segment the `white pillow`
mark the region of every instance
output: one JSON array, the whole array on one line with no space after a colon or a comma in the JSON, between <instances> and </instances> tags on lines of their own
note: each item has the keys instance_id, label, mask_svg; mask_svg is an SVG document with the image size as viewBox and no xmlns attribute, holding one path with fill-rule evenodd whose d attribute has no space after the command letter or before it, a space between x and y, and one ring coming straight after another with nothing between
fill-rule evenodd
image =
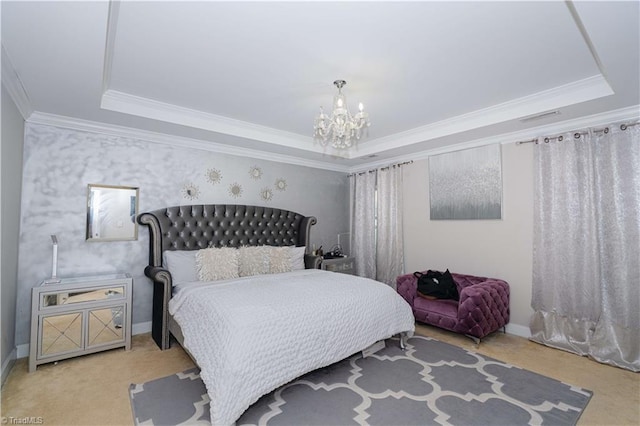
<instances>
[{"instance_id":1,"label":"white pillow","mask_svg":"<svg viewBox=\"0 0 640 426\"><path fill-rule=\"evenodd\" d=\"M196 254L199 250L185 250L171 251L167 250L163 252L163 266L171 273L173 284L185 282L189 282L198 281L198 276L196 266Z\"/></svg>"},{"instance_id":2,"label":"white pillow","mask_svg":"<svg viewBox=\"0 0 640 426\"><path fill-rule=\"evenodd\" d=\"M269 255L269 273L281 273L288 272L292 271L291 248L287 246L281 247L267 246L267 251Z\"/></svg>"},{"instance_id":3,"label":"white pillow","mask_svg":"<svg viewBox=\"0 0 640 426\"><path fill-rule=\"evenodd\" d=\"M304 258L306 247L304 246L300 247L290 246L290 255L292 268L291 269L292 271L299 270L304 270L305 268Z\"/></svg>"},{"instance_id":4,"label":"white pillow","mask_svg":"<svg viewBox=\"0 0 640 426\"><path fill-rule=\"evenodd\" d=\"M199 250L195 256L198 275L200 281L212 281L236 278L239 278L238 254L238 250L230 247L223 247L219 248L210 248Z\"/></svg>"},{"instance_id":5,"label":"white pillow","mask_svg":"<svg viewBox=\"0 0 640 426\"><path fill-rule=\"evenodd\" d=\"M238 249L239 257L239 276L243 277L247 276L251 276L269 273L269 254L267 246L243 246Z\"/></svg>"}]
</instances>

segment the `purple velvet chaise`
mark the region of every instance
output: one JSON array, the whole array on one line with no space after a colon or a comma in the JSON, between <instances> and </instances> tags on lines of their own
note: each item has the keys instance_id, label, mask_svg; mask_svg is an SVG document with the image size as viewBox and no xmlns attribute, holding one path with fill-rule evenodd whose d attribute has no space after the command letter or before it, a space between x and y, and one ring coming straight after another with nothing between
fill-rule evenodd
<instances>
[{"instance_id":1,"label":"purple velvet chaise","mask_svg":"<svg viewBox=\"0 0 640 426\"><path fill-rule=\"evenodd\" d=\"M509 321L510 314L509 301L510 290L508 283L502 280L461 274L451 273L456 284L460 296L459 301L438 299L432 300L426 299L417 295L417 278L412 274L408 274L397 277L397 291L411 306L415 317L417 321L466 335L478 342L487 335L505 326Z\"/></svg>"}]
</instances>

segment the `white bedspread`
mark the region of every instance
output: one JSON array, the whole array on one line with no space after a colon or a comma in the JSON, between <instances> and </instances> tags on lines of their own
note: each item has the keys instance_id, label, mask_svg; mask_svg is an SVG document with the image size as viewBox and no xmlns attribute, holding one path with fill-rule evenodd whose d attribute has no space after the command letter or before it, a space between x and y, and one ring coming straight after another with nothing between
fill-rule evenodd
<instances>
[{"instance_id":1,"label":"white bedspread","mask_svg":"<svg viewBox=\"0 0 640 426\"><path fill-rule=\"evenodd\" d=\"M201 369L201 376L209 394L212 425L232 425L249 406L265 394L305 373L341 360L380 340L401 332L414 332L414 319L410 306L390 286L368 279L319 270L305 270L279 274L246 277L236 280L184 285L169 303L170 312L182 329L185 348L190 352Z\"/></svg>"}]
</instances>

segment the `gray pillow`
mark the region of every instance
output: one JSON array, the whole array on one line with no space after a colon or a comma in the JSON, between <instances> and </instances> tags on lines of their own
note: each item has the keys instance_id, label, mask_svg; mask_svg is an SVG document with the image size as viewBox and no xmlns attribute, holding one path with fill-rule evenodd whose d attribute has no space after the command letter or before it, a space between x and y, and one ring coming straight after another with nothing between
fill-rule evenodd
<instances>
[{"instance_id":1,"label":"gray pillow","mask_svg":"<svg viewBox=\"0 0 640 426\"><path fill-rule=\"evenodd\" d=\"M298 270L305 270L304 258L306 247L304 246L299 247L291 246L291 263L293 271Z\"/></svg>"},{"instance_id":2,"label":"gray pillow","mask_svg":"<svg viewBox=\"0 0 640 426\"><path fill-rule=\"evenodd\" d=\"M187 282L199 281L196 266L196 259L195 257L198 250L188 250L168 251L169 250L163 252L163 265L172 275L173 284Z\"/></svg>"}]
</instances>

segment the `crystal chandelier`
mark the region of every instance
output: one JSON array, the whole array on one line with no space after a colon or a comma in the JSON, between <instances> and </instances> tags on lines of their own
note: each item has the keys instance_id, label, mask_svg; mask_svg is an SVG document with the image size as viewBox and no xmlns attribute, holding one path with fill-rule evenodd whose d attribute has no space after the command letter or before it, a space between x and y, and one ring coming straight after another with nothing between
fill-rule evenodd
<instances>
[{"instance_id":1,"label":"crystal chandelier","mask_svg":"<svg viewBox=\"0 0 640 426\"><path fill-rule=\"evenodd\" d=\"M319 115L316 117L314 125L314 140L325 146L331 141L332 148L343 149L349 149L362 135L362 129L370 127L369 115L363 109L363 104L359 103L359 112L353 117L348 110L345 97L341 90L346 83L344 80L337 80L333 83L338 89L338 93L334 96L333 105L333 110L330 116L324 113L322 106Z\"/></svg>"}]
</instances>

